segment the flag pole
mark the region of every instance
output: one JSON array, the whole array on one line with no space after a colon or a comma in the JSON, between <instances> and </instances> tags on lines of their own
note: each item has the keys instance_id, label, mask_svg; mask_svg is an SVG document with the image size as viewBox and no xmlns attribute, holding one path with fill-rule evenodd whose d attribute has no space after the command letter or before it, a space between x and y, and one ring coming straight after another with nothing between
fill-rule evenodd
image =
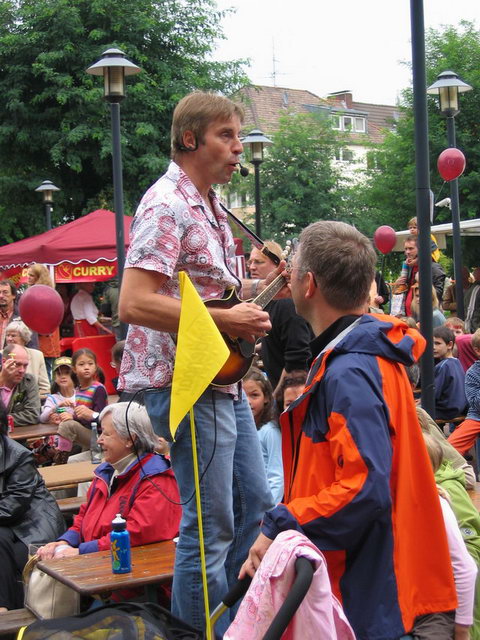
<instances>
[{"instance_id":1,"label":"flag pole","mask_svg":"<svg viewBox=\"0 0 480 640\"><path fill-rule=\"evenodd\" d=\"M211 625L209 624L210 612L208 590L208 584L206 566L205 550L203 528L203 522L201 506L201 501L199 477L195 427L193 406L189 410L192 448L192 453L194 477L196 505L199 536L199 541L202 577L204 600L206 627L206 632L207 640L211 640Z\"/></svg>"}]
</instances>

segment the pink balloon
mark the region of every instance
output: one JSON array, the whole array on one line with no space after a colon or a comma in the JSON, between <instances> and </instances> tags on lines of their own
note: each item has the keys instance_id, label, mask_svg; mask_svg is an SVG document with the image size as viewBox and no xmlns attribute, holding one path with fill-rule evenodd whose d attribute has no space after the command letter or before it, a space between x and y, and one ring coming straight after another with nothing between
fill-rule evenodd
<instances>
[{"instance_id":1,"label":"pink balloon","mask_svg":"<svg viewBox=\"0 0 480 640\"><path fill-rule=\"evenodd\" d=\"M390 252L394 247L396 243L396 234L393 228L387 225L382 226L378 227L374 234L374 243L377 248L381 253L386 254Z\"/></svg>"},{"instance_id":2,"label":"pink balloon","mask_svg":"<svg viewBox=\"0 0 480 640\"><path fill-rule=\"evenodd\" d=\"M20 315L23 321L31 330L44 335L51 334L60 324L63 318L64 312L64 305L61 297L57 291L51 287L41 284L30 286L20 298L19 307Z\"/></svg>"},{"instance_id":3,"label":"pink balloon","mask_svg":"<svg viewBox=\"0 0 480 640\"><path fill-rule=\"evenodd\" d=\"M466 161L464 154L458 148L447 148L439 156L437 162L437 168L442 178L446 181L450 181L456 179L465 171Z\"/></svg>"}]
</instances>

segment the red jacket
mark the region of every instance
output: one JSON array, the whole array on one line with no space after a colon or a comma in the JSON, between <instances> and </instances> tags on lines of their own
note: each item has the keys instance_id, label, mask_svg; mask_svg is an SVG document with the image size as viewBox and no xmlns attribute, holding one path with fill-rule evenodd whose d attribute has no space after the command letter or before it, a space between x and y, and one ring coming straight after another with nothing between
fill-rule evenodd
<instances>
[{"instance_id":1,"label":"red jacket","mask_svg":"<svg viewBox=\"0 0 480 640\"><path fill-rule=\"evenodd\" d=\"M95 478L87 494L87 502L82 506L71 527L58 539L67 541L71 546L78 547L81 554L110 549L111 522L118 512L126 519L132 547L171 539L178 534L182 508L177 504L180 500L177 485L169 463L162 455L147 454L141 458L141 467L139 462L134 463L123 473L117 477L118 485L112 495L108 496L108 484L114 469L109 463L101 463L95 470Z\"/></svg>"}]
</instances>

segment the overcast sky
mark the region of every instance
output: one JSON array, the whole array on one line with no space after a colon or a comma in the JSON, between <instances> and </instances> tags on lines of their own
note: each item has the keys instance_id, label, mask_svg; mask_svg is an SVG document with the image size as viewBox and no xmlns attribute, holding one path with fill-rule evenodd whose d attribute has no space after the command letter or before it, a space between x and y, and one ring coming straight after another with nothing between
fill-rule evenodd
<instances>
[{"instance_id":1,"label":"overcast sky","mask_svg":"<svg viewBox=\"0 0 480 640\"><path fill-rule=\"evenodd\" d=\"M333 91L353 90L354 100L382 104L395 104L400 91L411 84L410 70L401 61L411 62L410 0L343 0L338 2L327 0L216 0L220 9L235 7L237 12L223 20L226 41L220 41L215 58L221 60L236 58L250 58L251 64L248 74L253 83L308 90L322 97ZM480 0L424 0L425 28L443 25L458 25L463 18L480 25ZM275 68L275 83L272 75Z\"/></svg>"}]
</instances>

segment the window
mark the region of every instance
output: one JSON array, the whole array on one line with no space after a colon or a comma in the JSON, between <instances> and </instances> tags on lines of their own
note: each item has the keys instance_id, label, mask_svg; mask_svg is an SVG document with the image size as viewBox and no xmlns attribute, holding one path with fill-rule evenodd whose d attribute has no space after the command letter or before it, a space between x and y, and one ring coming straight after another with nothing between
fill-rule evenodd
<instances>
[{"instance_id":1,"label":"window","mask_svg":"<svg viewBox=\"0 0 480 640\"><path fill-rule=\"evenodd\" d=\"M352 116L332 114L332 128L336 130L351 132L362 133L366 132L366 117L354 117Z\"/></svg>"},{"instance_id":2,"label":"window","mask_svg":"<svg viewBox=\"0 0 480 640\"><path fill-rule=\"evenodd\" d=\"M354 156L353 151L347 148L343 148L338 150L335 152L335 159L340 162L349 163L354 161Z\"/></svg>"},{"instance_id":3,"label":"window","mask_svg":"<svg viewBox=\"0 0 480 640\"><path fill-rule=\"evenodd\" d=\"M355 117L354 122L355 120L355 131L358 132L365 132L365 118L361 117Z\"/></svg>"}]
</instances>

